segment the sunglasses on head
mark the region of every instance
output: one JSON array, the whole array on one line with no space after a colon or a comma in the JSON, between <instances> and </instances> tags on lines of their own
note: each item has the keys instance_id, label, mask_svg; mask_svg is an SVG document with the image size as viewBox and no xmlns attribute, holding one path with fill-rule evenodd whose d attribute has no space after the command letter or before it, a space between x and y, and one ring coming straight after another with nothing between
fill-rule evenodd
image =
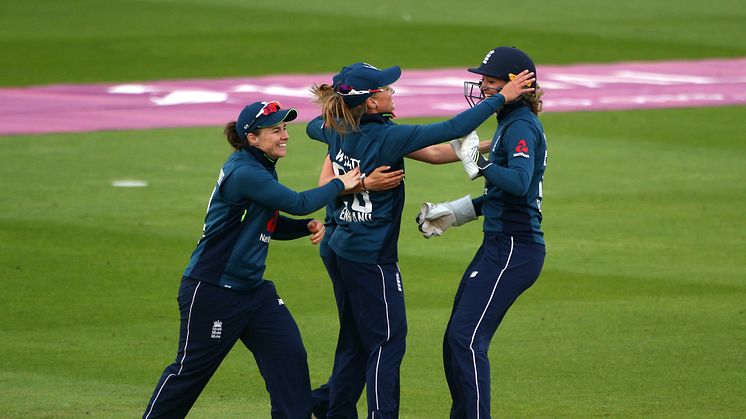
<instances>
[{"instance_id":1,"label":"sunglasses on head","mask_svg":"<svg viewBox=\"0 0 746 419\"><path fill-rule=\"evenodd\" d=\"M255 116L255 119L263 115L266 116L276 112L281 109L281 104L277 101L271 101L263 104L263 106Z\"/></svg>"},{"instance_id":2,"label":"sunglasses on head","mask_svg":"<svg viewBox=\"0 0 746 419\"><path fill-rule=\"evenodd\" d=\"M250 127L254 126L258 118L262 116L267 116L276 112L280 110L281 106L280 102L276 101L271 101L269 102L262 102L263 106L256 114L251 122L247 123L243 126L243 129L248 131Z\"/></svg>"},{"instance_id":3,"label":"sunglasses on head","mask_svg":"<svg viewBox=\"0 0 746 419\"><path fill-rule=\"evenodd\" d=\"M377 93L387 91L391 91L393 95L394 91L392 87L382 87L377 89L357 90L348 85L342 84L337 88L336 92L343 96L349 96L369 94Z\"/></svg>"}]
</instances>

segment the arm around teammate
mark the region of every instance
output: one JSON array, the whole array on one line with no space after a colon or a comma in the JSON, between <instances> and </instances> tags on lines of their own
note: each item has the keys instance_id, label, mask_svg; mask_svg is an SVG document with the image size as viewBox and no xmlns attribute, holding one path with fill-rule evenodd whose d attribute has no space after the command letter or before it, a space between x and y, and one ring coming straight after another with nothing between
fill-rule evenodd
<instances>
[{"instance_id":1,"label":"arm around teammate","mask_svg":"<svg viewBox=\"0 0 746 419\"><path fill-rule=\"evenodd\" d=\"M290 218L280 215L280 211L301 215L315 211L344 191L356 187L359 181L355 171L336 177L320 187L301 192L295 192L279 183L276 168L277 161L287 154L288 136L285 123L297 117L295 109L283 109L277 101L252 103L242 110L236 121L228 124L224 132L234 150L223 165L209 201L202 235L183 274L178 296L179 309L181 313L180 337L175 361L165 369L153 393L143 418L185 417L208 381L236 342L240 340L253 354L269 392L273 415L305 419L311 415L311 392L306 353L297 325L272 282L264 278L268 248L271 238L290 239L311 235L312 242L319 242L324 227L318 220Z\"/></svg>"}]
</instances>

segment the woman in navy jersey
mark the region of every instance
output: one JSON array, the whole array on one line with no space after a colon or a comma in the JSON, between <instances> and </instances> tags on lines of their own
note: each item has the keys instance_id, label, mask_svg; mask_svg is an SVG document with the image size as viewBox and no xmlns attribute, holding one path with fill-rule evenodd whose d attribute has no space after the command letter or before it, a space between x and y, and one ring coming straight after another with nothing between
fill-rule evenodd
<instances>
[{"instance_id":1,"label":"woman in navy jersey","mask_svg":"<svg viewBox=\"0 0 746 419\"><path fill-rule=\"evenodd\" d=\"M451 418L477 418L486 419L490 417L490 373L488 351L490 342L507 311L516 299L536 281L542 269L545 256L545 244L541 227L542 184L547 160L547 144L544 130L537 116L542 111L541 90L534 83L535 91L523 95L516 101L502 108L497 114L498 126L493 138L488 160L475 150L479 141L475 134L465 137L463 143L457 140L453 142L471 179L484 176L486 194L473 200L463 199L471 212L484 217L482 244L464 274L457 291L450 319L444 337L444 367L452 398ZM528 55L514 47L498 47L488 52L481 65L468 70L481 76L480 82L465 82L465 96L472 106L497 94L522 70L529 69L535 73L535 65ZM451 221L461 217L452 202L423 205L419 219L420 227L427 236L437 224L439 230L432 235L439 235L451 225Z\"/></svg>"},{"instance_id":2,"label":"woman in navy jersey","mask_svg":"<svg viewBox=\"0 0 746 419\"><path fill-rule=\"evenodd\" d=\"M404 169L393 170L388 166L380 166L365 176L365 188L369 191L382 191L398 187L404 179ZM456 162L460 159L449 144L438 144L410 153L405 157L432 164L440 164ZM334 206L331 202L327 207L324 223L325 227L325 233L319 247L320 257L331 278L335 276L336 269L336 258L328 245L329 239L333 233L336 225L334 221ZM313 413L319 418L326 417L329 405L329 387L327 382L313 391ZM335 176L329 155L327 153L319 179L319 185L323 185ZM307 135L314 140L327 144L329 140L326 135L331 133L326 130L307 129ZM482 141L479 145L480 152L489 151L490 141ZM344 192L345 194L366 192L359 184L354 190ZM321 137L315 136L323 133Z\"/></svg>"},{"instance_id":3,"label":"woman in navy jersey","mask_svg":"<svg viewBox=\"0 0 746 419\"><path fill-rule=\"evenodd\" d=\"M392 120L394 108L392 84L401 76L399 66L381 70L367 63L356 63L345 67L334 78L331 85L323 84L314 88L317 103L321 104L322 116L308 123L307 132L312 138L326 138L331 166L337 175L360 169L362 191L338 197L335 202L334 221L336 225L328 243L336 265L330 269L340 318L340 330L332 375L329 382L330 404L327 417L357 417L356 405L363 388L367 383L368 416L374 418L391 418L399 416L399 368L405 351L406 323L402 277L397 265L397 244L404 199L404 183L388 190L372 191L365 186L365 175L384 165L396 170L404 170L403 157L420 149L467 134L511 100L534 89L523 87L532 80L529 71L522 73L500 93L448 121L425 125L397 125Z\"/></svg>"},{"instance_id":4,"label":"woman in navy jersey","mask_svg":"<svg viewBox=\"0 0 746 419\"><path fill-rule=\"evenodd\" d=\"M279 215L280 211L296 215L308 214L321 208L345 190L350 190L358 184L358 170L336 177L322 186L298 193L279 183L275 166L278 160L286 155L288 138L286 123L297 117L295 109L282 109L278 101L253 103L243 109L236 121L228 124L224 131L234 151L223 165L209 202L202 235L183 275L178 297L181 320L179 345L176 359L163 373L142 417L185 417L202 390L235 343L240 340L253 354L270 395L272 418L308 418L311 414L311 393L306 353L298 328L284 302L278 295L272 282L263 278L270 239L288 240L310 235L312 243L317 244L325 233L321 221L310 219L294 219Z\"/></svg>"}]
</instances>

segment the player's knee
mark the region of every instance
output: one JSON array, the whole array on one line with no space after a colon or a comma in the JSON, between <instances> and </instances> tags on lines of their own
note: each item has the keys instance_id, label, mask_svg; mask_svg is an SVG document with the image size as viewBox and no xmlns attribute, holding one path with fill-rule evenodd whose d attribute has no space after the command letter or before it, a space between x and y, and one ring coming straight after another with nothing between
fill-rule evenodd
<instances>
[{"instance_id":1,"label":"player's knee","mask_svg":"<svg viewBox=\"0 0 746 419\"><path fill-rule=\"evenodd\" d=\"M270 352L264 354L264 356L274 364L279 365L284 365L290 368L297 368L307 365L307 353L302 343L291 343L289 342L280 348L276 348Z\"/></svg>"},{"instance_id":2,"label":"player's knee","mask_svg":"<svg viewBox=\"0 0 746 419\"><path fill-rule=\"evenodd\" d=\"M454 328L450 328L447 332L444 339L445 343L449 347L452 352L457 353L468 351L470 346L470 337L465 333Z\"/></svg>"},{"instance_id":3,"label":"player's knee","mask_svg":"<svg viewBox=\"0 0 746 419\"><path fill-rule=\"evenodd\" d=\"M306 364L307 362L307 353L303 345L296 345L287 349L287 351L285 355L287 359L291 359L296 362Z\"/></svg>"}]
</instances>

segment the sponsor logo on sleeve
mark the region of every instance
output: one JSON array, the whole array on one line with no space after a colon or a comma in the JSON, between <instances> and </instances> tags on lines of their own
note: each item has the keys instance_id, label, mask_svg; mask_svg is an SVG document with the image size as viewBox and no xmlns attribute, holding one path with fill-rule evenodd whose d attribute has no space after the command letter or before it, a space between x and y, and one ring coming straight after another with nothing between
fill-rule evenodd
<instances>
[{"instance_id":1,"label":"sponsor logo on sleeve","mask_svg":"<svg viewBox=\"0 0 746 419\"><path fill-rule=\"evenodd\" d=\"M259 238L261 242L270 243L271 236L274 232L276 228L279 216L278 210L274 212L274 213L267 222L266 229L267 233L261 233Z\"/></svg>"},{"instance_id":2,"label":"sponsor logo on sleeve","mask_svg":"<svg viewBox=\"0 0 746 419\"><path fill-rule=\"evenodd\" d=\"M266 225L266 229L270 234L274 232L276 228L279 216L278 210L274 212L274 213L268 221Z\"/></svg>"},{"instance_id":3,"label":"sponsor logo on sleeve","mask_svg":"<svg viewBox=\"0 0 746 419\"><path fill-rule=\"evenodd\" d=\"M520 139L515 149L515 154L514 152L513 157L517 157L530 158L530 154L529 153L530 151L525 139Z\"/></svg>"}]
</instances>

